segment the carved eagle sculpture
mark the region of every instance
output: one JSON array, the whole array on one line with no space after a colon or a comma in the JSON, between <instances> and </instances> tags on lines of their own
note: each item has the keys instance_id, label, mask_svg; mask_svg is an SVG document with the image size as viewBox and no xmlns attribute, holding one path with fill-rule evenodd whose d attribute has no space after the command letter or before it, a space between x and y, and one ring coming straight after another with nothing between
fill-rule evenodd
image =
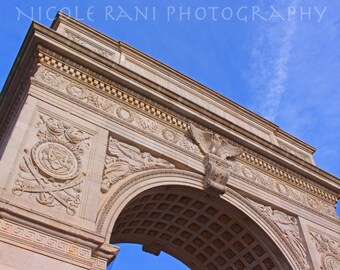
<instances>
[{"instance_id":1,"label":"carved eagle sculpture","mask_svg":"<svg viewBox=\"0 0 340 270\"><path fill-rule=\"evenodd\" d=\"M228 158L236 157L242 153L241 149L230 144L219 135L211 132L201 130L191 123L190 126L191 133L194 140L199 146L201 150L204 154L212 154L224 160Z\"/></svg>"}]
</instances>

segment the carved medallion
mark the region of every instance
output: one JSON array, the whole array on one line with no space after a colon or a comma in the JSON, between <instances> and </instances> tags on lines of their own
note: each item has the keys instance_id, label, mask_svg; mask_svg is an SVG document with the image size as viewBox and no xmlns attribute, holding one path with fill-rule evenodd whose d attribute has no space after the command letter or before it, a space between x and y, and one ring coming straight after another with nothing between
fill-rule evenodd
<instances>
[{"instance_id":1,"label":"carved medallion","mask_svg":"<svg viewBox=\"0 0 340 270\"><path fill-rule=\"evenodd\" d=\"M73 84L71 84L66 87L66 89L67 93L72 96L79 99L84 99L86 96L86 92L83 87Z\"/></svg>"},{"instance_id":2,"label":"carved medallion","mask_svg":"<svg viewBox=\"0 0 340 270\"><path fill-rule=\"evenodd\" d=\"M52 86L58 86L61 82L62 84L62 77L59 75L48 70L44 69L41 73L41 75L40 75L43 80L44 81L48 84Z\"/></svg>"},{"instance_id":3,"label":"carved medallion","mask_svg":"<svg viewBox=\"0 0 340 270\"><path fill-rule=\"evenodd\" d=\"M125 108L120 106L120 107L117 108L116 112L119 118L123 119L128 122L132 122L134 119L134 117L131 111Z\"/></svg>"},{"instance_id":4,"label":"carved medallion","mask_svg":"<svg viewBox=\"0 0 340 270\"><path fill-rule=\"evenodd\" d=\"M246 167L245 166L242 170L243 175L248 178L251 179L253 178L253 173L251 169Z\"/></svg>"},{"instance_id":5,"label":"carved medallion","mask_svg":"<svg viewBox=\"0 0 340 270\"><path fill-rule=\"evenodd\" d=\"M311 231L309 232L316 247L319 253L323 255L321 257L322 265L322 269L329 270L339 270L340 268L340 242L337 241L324 234L319 233Z\"/></svg>"},{"instance_id":6,"label":"carved medallion","mask_svg":"<svg viewBox=\"0 0 340 270\"><path fill-rule=\"evenodd\" d=\"M25 194L29 194L31 199L34 195L38 203L46 206L53 207L57 206L65 208L67 213L71 215L75 215L80 203L81 184L84 180L85 173L81 172L82 166L81 156L83 155L86 148L89 148L88 136L67 122L56 120L52 118L46 118L41 115L38 125L39 129L37 136L40 140L31 149L27 148L24 153L22 162L20 163L18 177L12 190L13 194L20 196Z\"/></svg>"},{"instance_id":7,"label":"carved medallion","mask_svg":"<svg viewBox=\"0 0 340 270\"><path fill-rule=\"evenodd\" d=\"M163 137L167 140L173 143L176 143L178 139L178 138L177 134L173 131L169 129L164 129L162 132Z\"/></svg>"},{"instance_id":8,"label":"carved medallion","mask_svg":"<svg viewBox=\"0 0 340 270\"><path fill-rule=\"evenodd\" d=\"M81 161L79 155L75 152L70 149L66 144L60 141L43 141L40 142L32 148L32 157L34 162L41 171L47 175L59 180L63 180L72 179L79 175L81 167Z\"/></svg>"}]
</instances>

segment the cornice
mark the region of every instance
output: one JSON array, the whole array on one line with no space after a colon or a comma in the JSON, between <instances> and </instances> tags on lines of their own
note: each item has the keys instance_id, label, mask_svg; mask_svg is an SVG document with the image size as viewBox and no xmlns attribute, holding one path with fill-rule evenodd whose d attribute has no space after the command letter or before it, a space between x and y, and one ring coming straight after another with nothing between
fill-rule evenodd
<instances>
[{"instance_id":1,"label":"cornice","mask_svg":"<svg viewBox=\"0 0 340 270\"><path fill-rule=\"evenodd\" d=\"M294 142L297 146L305 149L309 153L314 153L315 148L287 133L283 131L276 125L253 112L241 106L235 102L227 98L205 86L172 68L163 63L123 42L119 41L119 42L105 35L82 23L65 14L59 12L56 17L52 25L52 29L57 30L60 23L62 23L87 35L101 43L110 45L115 48L124 55L130 56L132 59L141 63L147 67L157 70L161 76L164 75L171 79L179 85L188 87L193 93L202 95L211 100L223 108L227 108L235 113L235 115L241 115L264 127L274 133L280 133L282 137Z\"/></svg>"},{"instance_id":2,"label":"cornice","mask_svg":"<svg viewBox=\"0 0 340 270\"><path fill-rule=\"evenodd\" d=\"M153 119L156 119L162 123L183 133L187 132L189 128L189 123L193 121L186 118L177 113L146 98L134 92L130 89L106 78L53 52L40 46L39 45L38 59L41 64L69 77L81 82L84 86L89 87L108 98L112 100L120 102L132 108L137 112L144 114ZM316 183L281 165L249 149L242 144L238 144L228 139L232 144L240 146L244 151L241 158L248 163L276 177L324 200L333 204L337 201L336 193L328 191L320 184ZM80 103L82 102L73 98L73 102Z\"/></svg>"},{"instance_id":3,"label":"cornice","mask_svg":"<svg viewBox=\"0 0 340 270\"><path fill-rule=\"evenodd\" d=\"M177 103L170 106L175 110L178 109L180 113L169 112L164 106L156 106L151 102L149 106L139 98L136 92L137 84L144 87L143 93L149 92L148 97L156 97L158 101L166 96L161 93L160 88L164 93L166 89L156 85L148 80L105 58L76 43L71 41L54 31L33 22L25 42L26 44L30 39L30 45L28 49L32 57L32 51L37 44L41 44L45 47L55 50L51 55L56 55L60 54L64 55L66 63L81 69L87 73L81 76L93 76L92 81L87 80L92 86L109 95L114 95L123 101L137 106L142 111L146 113L150 113L179 130L187 131L188 119L200 120L200 125L208 127L216 132L231 138L240 144L290 169L315 182L320 185L331 189L340 194L339 179L335 177L307 162L291 154L277 146L231 123L228 126L228 121L199 108L200 107L191 102L192 106L197 109L194 114L187 105L191 101L186 101L172 93L171 100ZM136 93L134 95L126 94L107 85L107 81L113 83L119 76L118 82L124 81L124 78L129 78L128 86ZM211 90L200 87L198 83L195 82L181 74L183 80L190 84L197 84L195 91L205 94L214 96L221 104L227 100ZM231 102L228 105L239 107L245 112L249 111ZM77 26L86 29L88 28L82 24L77 22ZM8 104L0 103L4 108L8 108ZM162 64L153 59L155 64L159 64L162 69ZM77 64L71 61L76 56ZM174 70L172 76L179 76ZM10 87L6 84L5 93ZM219 124L212 122L210 116L215 118L211 118ZM141 56L146 57L143 53L138 52ZM13 73L9 78L13 79ZM271 124L268 126L277 127ZM92 70L88 68L90 65ZM265 123L269 122L265 119Z\"/></svg>"}]
</instances>

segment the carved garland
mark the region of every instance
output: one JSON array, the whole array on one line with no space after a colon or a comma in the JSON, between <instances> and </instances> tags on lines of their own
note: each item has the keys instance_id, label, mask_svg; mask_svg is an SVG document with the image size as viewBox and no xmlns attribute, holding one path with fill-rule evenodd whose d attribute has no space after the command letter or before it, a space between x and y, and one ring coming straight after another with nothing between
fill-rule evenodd
<instances>
[{"instance_id":1,"label":"carved garland","mask_svg":"<svg viewBox=\"0 0 340 270\"><path fill-rule=\"evenodd\" d=\"M89 149L89 141L90 137L66 122L60 121L40 115L40 121L38 124L39 130L37 134L39 141L30 149L26 148L24 151L23 160L19 166L20 170L14 186L12 190L13 194L20 196L26 193L35 197L38 203L51 207L60 206L64 207L69 215L75 215L80 203L81 184L84 180L85 173L82 170L82 161L81 157L84 153L85 149Z\"/></svg>"}]
</instances>

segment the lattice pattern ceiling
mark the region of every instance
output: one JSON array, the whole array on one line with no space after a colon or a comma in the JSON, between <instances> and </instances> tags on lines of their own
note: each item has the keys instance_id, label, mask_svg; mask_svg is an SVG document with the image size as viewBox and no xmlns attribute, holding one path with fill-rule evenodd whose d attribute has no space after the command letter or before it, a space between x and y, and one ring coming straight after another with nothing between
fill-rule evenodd
<instances>
[{"instance_id":1,"label":"lattice pattern ceiling","mask_svg":"<svg viewBox=\"0 0 340 270\"><path fill-rule=\"evenodd\" d=\"M249 229L249 225L257 227L254 223L244 216L235 208L220 199L209 196L202 192L184 188L171 188L158 188L141 194L126 206L119 217L113 230L111 243L128 242L144 244L144 249L155 254L162 250L174 256L192 269L204 269L215 270L219 269L234 270L248 269L261 270L289 269L281 254L276 247L260 228L256 231ZM219 207L215 206L219 201Z\"/></svg>"}]
</instances>

